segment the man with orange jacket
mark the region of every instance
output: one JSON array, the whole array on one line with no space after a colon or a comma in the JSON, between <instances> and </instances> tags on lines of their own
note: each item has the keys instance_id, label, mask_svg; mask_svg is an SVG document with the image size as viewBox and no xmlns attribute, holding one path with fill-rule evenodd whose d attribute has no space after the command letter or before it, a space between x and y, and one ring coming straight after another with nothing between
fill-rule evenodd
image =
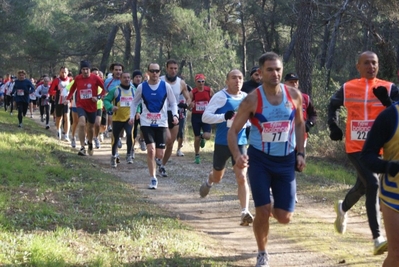
<instances>
[{"instance_id":1,"label":"man with orange jacket","mask_svg":"<svg viewBox=\"0 0 399 267\"><path fill-rule=\"evenodd\" d=\"M345 147L348 158L355 168L357 173L357 178L356 183L346 195L344 200L336 201L335 208L337 215L334 225L337 232L343 234L346 230L347 216L347 212L351 207L357 203L361 196L366 195L366 205L367 215L374 242L374 255L383 254L387 249L387 242L380 232L380 216L378 196L378 178L376 173L372 173L364 163L360 159L361 152L367 136L376 117L385 107L391 98L397 100L399 99L398 88L393 83L376 78L379 69L378 58L374 52L366 51L359 55L356 66L361 78L354 79L347 82L331 97L328 109L328 123L330 131L330 138L335 141L343 140L343 132L338 126L337 116L336 111L343 105L347 110L347 118L345 138ZM383 88L388 92L387 99L376 97Z\"/></svg>"}]
</instances>

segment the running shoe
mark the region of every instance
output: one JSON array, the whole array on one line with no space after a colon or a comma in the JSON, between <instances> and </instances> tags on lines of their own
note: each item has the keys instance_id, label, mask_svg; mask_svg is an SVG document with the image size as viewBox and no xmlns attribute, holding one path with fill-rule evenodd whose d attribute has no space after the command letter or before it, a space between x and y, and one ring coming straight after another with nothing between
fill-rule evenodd
<instances>
[{"instance_id":1,"label":"running shoe","mask_svg":"<svg viewBox=\"0 0 399 267\"><path fill-rule=\"evenodd\" d=\"M112 126L108 126L107 130L108 132L112 132Z\"/></svg>"},{"instance_id":2,"label":"running shoe","mask_svg":"<svg viewBox=\"0 0 399 267\"><path fill-rule=\"evenodd\" d=\"M198 154L197 156L196 154L194 163L196 164L200 164L201 162L200 156Z\"/></svg>"},{"instance_id":3,"label":"running shoe","mask_svg":"<svg viewBox=\"0 0 399 267\"><path fill-rule=\"evenodd\" d=\"M268 264L269 258L269 257L267 253L267 252L265 253L258 253L256 266L254 267L269 267L269 262Z\"/></svg>"},{"instance_id":4,"label":"running shoe","mask_svg":"<svg viewBox=\"0 0 399 267\"><path fill-rule=\"evenodd\" d=\"M74 136L71 141L71 147L74 148L76 147L76 139Z\"/></svg>"},{"instance_id":5,"label":"running shoe","mask_svg":"<svg viewBox=\"0 0 399 267\"><path fill-rule=\"evenodd\" d=\"M94 139L95 146L98 150L99 149L101 145L100 144L100 140L99 142L98 138L94 137L93 139Z\"/></svg>"},{"instance_id":6,"label":"running shoe","mask_svg":"<svg viewBox=\"0 0 399 267\"><path fill-rule=\"evenodd\" d=\"M64 135L64 141L69 142L70 142L70 140L68 136L66 135Z\"/></svg>"},{"instance_id":7,"label":"running shoe","mask_svg":"<svg viewBox=\"0 0 399 267\"><path fill-rule=\"evenodd\" d=\"M133 164L133 159L131 155L129 154L127 154L126 159L127 163L129 164Z\"/></svg>"},{"instance_id":8,"label":"running shoe","mask_svg":"<svg viewBox=\"0 0 399 267\"><path fill-rule=\"evenodd\" d=\"M159 169L159 171L162 177L167 177L168 175L167 174L164 166L160 166Z\"/></svg>"},{"instance_id":9,"label":"running shoe","mask_svg":"<svg viewBox=\"0 0 399 267\"><path fill-rule=\"evenodd\" d=\"M208 195L210 190L212 186L207 183L209 182L205 181L201 186L199 192L201 197L203 198L207 196Z\"/></svg>"},{"instance_id":10,"label":"running shoe","mask_svg":"<svg viewBox=\"0 0 399 267\"><path fill-rule=\"evenodd\" d=\"M111 166L112 168L116 168L117 166L117 160L116 156L111 156Z\"/></svg>"},{"instance_id":11,"label":"running shoe","mask_svg":"<svg viewBox=\"0 0 399 267\"><path fill-rule=\"evenodd\" d=\"M200 143L200 147L203 148L205 147L206 140L205 139L201 137Z\"/></svg>"},{"instance_id":12,"label":"running shoe","mask_svg":"<svg viewBox=\"0 0 399 267\"><path fill-rule=\"evenodd\" d=\"M119 165L120 161L120 158L118 153L117 152L115 156L116 157L116 161Z\"/></svg>"},{"instance_id":13,"label":"running shoe","mask_svg":"<svg viewBox=\"0 0 399 267\"><path fill-rule=\"evenodd\" d=\"M22 128L22 123L18 124L18 127L21 128Z\"/></svg>"},{"instance_id":14,"label":"running shoe","mask_svg":"<svg viewBox=\"0 0 399 267\"><path fill-rule=\"evenodd\" d=\"M253 222L253 218L252 214L248 211L249 212L242 212L241 217L241 221L240 225L243 226L249 226L249 224Z\"/></svg>"},{"instance_id":15,"label":"running shoe","mask_svg":"<svg viewBox=\"0 0 399 267\"><path fill-rule=\"evenodd\" d=\"M141 151L146 151L146 144L144 139L139 139L140 147Z\"/></svg>"},{"instance_id":16,"label":"running shoe","mask_svg":"<svg viewBox=\"0 0 399 267\"><path fill-rule=\"evenodd\" d=\"M151 189L157 189L158 182L156 178L154 176L153 179L152 177L149 185L148 188Z\"/></svg>"},{"instance_id":17,"label":"running shoe","mask_svg":"<svg viewBox=\"0 0 399 267\"><path fill-rule=\"evenodd\" d=\"M176 156L180 157L184 157L184 153L179 149L178 151L177 149Z\"/></svg>"},{"instance_id":18,"label":"running shoe","mask_svg":"<svg viewBox=\"0 0 399 267\"><path fill-rule=\"evenodd\" d=\"M50 129L50 128L49 124L46 124L46 129Z\"/></svg>"},{"instance_id":19,"label":"running shoe","mask_svg":"<svg viewBox=\"0 0 399 267\"><path fill-rule=\"evenodd\" d=\"M101 133L99 135L99 140L100 142L104 142L104 135L105 134Z\"/></svg>"},{"instance_id":20,"label":"running shoe","mask_svg":"<svg viewBox=\"0 0 399 267\"><path fill-rule=\"evenodd\" d=\"M44 119L42 115L40 120L42 121L40 122L44 122Z\"/></svg>"},{"instance_id":21,"label":"running shoe","mask_svg":"<svg viewBox=\"0 0 399 267\"><path fill-rule=\"evenodd\" d=\"M347 213L342 211L342 205L343 201L342 200L338 200L335 204L334 208L337 215L336 219L334 223L335 229L338 233L343 234L345 233L347 224Z\"/></svg>"},{"instance_id":22,"label":"running shoe","mask_svg":"<svg viewBox=\"0 0 399 267\"><path fill-rule=\"evenodd\" d=\"M122 148L122 142L120 137L117 142L119 142L117 144L118 148Z\"/></svg>"},{"instance_id":23,"label":"running shoe","mask_svg":"<svg viewBox=\"0 0 399 267\"><path fill-rule=\"evenodd\" d=\"M83 156L87 156L86 151L84 147L81 147L81 148L78 153L78 155Z\"/></svg>"},{"instance_id":24,"label":"running shoe","mask_svg":"<svg viewBox=\"0 0 399 267\"><path fill-rule=\"evenodd\" d=\"M155 158L156 165L159 167L162 165L162 160L157 158Z\"/></svg>"},{"instance_id":25,"label":"running shoe","mask_svg":"<svg viewBox=\"0 0 399 267\"><path fill-rule=\"evenodd\" d=\"M88 142L88 154L91 156L93 156L93 144L90 142Z\"/></svg>"},{"instance_id":26,"label":"running shoe","mask_svg":"<svg viewBox=\"0 0 399 267\"><path fill-rule=\"evenodd\" d=\"M387 251L388 247L387 241L381 236L377 237L379 238L374 239L374 250L373 255L381 255L385 252Z\"/></svg>"}]
</instances>

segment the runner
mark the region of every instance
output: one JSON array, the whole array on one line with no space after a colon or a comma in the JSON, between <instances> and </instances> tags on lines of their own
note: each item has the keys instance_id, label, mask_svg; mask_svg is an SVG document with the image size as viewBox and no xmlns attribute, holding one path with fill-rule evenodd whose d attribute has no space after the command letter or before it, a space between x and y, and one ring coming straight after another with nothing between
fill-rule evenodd
<instances>
[{"instance_id":1,"label":"runner","mask_svg":"<svg viewBox=\"0 0 399 267\"><path fill-rule=\"evenodd\" d=\"M44 115L45 113L46 125L46 129L50 129L49 122L50 116L49 97L49 93L50 87L49 83L50 81L49 77L44 77L43 79L43 83L37 87L36 92L39 96L40 102L40 108L41 122L44 122Z\"/></svg>"},{"instance_id":2,"label":"runner","mask_svg":"<svg viewBox=\"0 0 399 267\"><path fill-rule=\"evenodd\" d=\"M69 104L65 101L68 94L67 87L71 80L68 76L68 68L61 66L59 73L59 77L54 79L51 84L50 91L50 95L54 97L55 95L54 103L55 107L56 121L55 126L56 124L57 136L60 141L62 137L62 130L64 133L63 137L65 141L70 142L69 137L70 120L69 119ZM63 129L61 129L61 124L63 121Z\"/></svg>"},{"instance_id":3,"label":"runner","mask_svg":"<svg viewBox=\"0 0 399 267\"><path fill-rule=\"evenodd\" d=\"M136 117L133 132L133 146L132 157L134 158L135 153L134 150L136 140L138 133L138 127L140 123L140 119L141 109L142 105L140 103L136 115ZM132 79L134 87L137 88L139 84L143 83L142 82L142 72L139 70L134 70L132 74ZM144 135L142 133L140 129L140 134L139 143L141 151L145 151L146 149L146 145L144 140L142 136Z\"/></svg>"},{"instance_id":4,"label":"runner","mask_svg":"<svg viewBox=\"0 0 399 267\"><path fill-rule=\"evenodd\" d=\"M384 221L385 229L389 245L388 248L388 254L382 267L399 266L399 233L398 229L399 221L399 191L398 187L399 181L399 151L398 147L399 141L399 131L398 127L399 115L399 104L395 103L394 105L381 112L377 117L371 128L363 147L361 160L368 166L370 170L376 173L381 173L380 180L380 190L379 194ZM383 147L383 155L382 160L379 155ZM388 96L387 91L385 87L386 96Z\"/></svg>"},{"instance_id":5,"label":"runner","mask_svg":"<svg viewBox=\"0 0 399 267\"><path fill-rule=\"evenodd\" d=\"M100 139L104 139L99 137L101 136L106 129L106 116L104 120L103 117L103 112L106 112L105 110L103 111L104 107L103 101L104 100L100 99L97 102L97 110L96 119L94 127L94 135L93 139L95 144L95 146L98 150L101 146ZM98 68L91 68L91 73L92 73L98 76L101 80L103 79L103 75L101 71L100 72ZM98 88L100 95L102 91L102 89L101 88Z\"/></svg>"},{"instance_id":6,"label":"runner","mask_svg":"<svg viewBox=\"0 0 399 267\"><path fill-rule=\"evenodd\" d=\"M398 89L393 83L376 78L379 70L379 64L377 55L373 52L369 51L365 51L359 55L356 66L361 78L351 80L347 82L331 97L328 109L328 123L330 131L330 138L335 141L343 140L343 132L338 126L337 116L336 112L341 106L345 106L347 113L345 147L348 158L355 168L357 175L356 183L346 195L344 200L338 200L334 206L337 216L334 223L335 229L338 233L345 234L347 223L347 212L351 207L357 203L361 196L366 195L366 208L369 226L372 233L374 251L374 255L378 255L384 253L387 248L387 242L380 232L380 213L379 202L377 201L378 183L378 177L376 173L372 173L364 163L360 159L360 155L368 132L376 117L385 108L374 95L372 88L381 86L387 88L390 96L393 98L399 98Z\"/></svg>"},{"instance_id":7,"label":"runner","mask_svg":"<svg viewBox=\"0 0 399 267\"><path fill-rule=\"evenodd\" d=\"M104 89L103 81L96 75L90 73L90 64L86 61L81 61L80 66L81 74L76 77L67 97L66 105L70 101L76 90L76 106L79 119L78 120L78 134L81 146L81 147L77 155L86 156L85 141L85 136L86 134L85 127L87 130L88 155L93 155L93 143L92 145L94 128L97 111L97 101L105 96L105 89L99 95L98 90L99 87ZM87 120L87 126L85 125Z\"/></svg>"},{"instance_id":8,"label":"runner","mask_svg":"<svg viewBox=\"0 0 399 267\"><path fill-rule=\"evenodd\" d=\"M178 72L178 66L177 61L171 59L166 62L166 75L162 76L161 79L171 86L175 97L175 102L179 102L179 96L182 92L186 100L186 104L190 106L191 100L187 88L186 84L182 79L177 76ZM166 147L165 152L163 158L156 161L159 166L159 171L162 177L167 177L165 166L169 159L172 153L174 143L177 138L179 127L174 127L176 126L172 121L174 120L171 111L172 107L169 107L168 112L168 129Z\"/></svg>"},{"instance_id":9,"label":"runner","mask_svg":"<svg viewBox=\"0 0 399 267\"><path fill-rule=\"evenodd\" d=\"M155 157L159 158L163 158L167 131L168 127L168 106L171 110L172 116L172 123L177 126L178 122L177 103L171 86L167 83L161 80L159 76L160 72L160 66L156 63L150 63L148 66L149 78L148 82L144 82L138 86L135 97L130 108L130 124L133 125L136 115L136 110L142 99L142 112L140 116L141 129L144 135L144 138L147 145L147 163L150 176L151 175L149 189L156 189L158 185L158 181L156 177L156 168Z\"/></svg>"},{"instance_id":10,"label":"runner","mask_svg":"<svg viewBox=\"0 0 399 267\"><path fill-rule=\"evenodd\" d=\"M286 224L290 222L295 206L295 198L296 184L294 166L301 172L305 166L304 145L305 125L302 114L302 97L300 91L280 83L283 71L283 66L281 58L273 52L267 52L259 58L260 73L262 77L262 85L253 92L241 103L228 134L228 144L236 163L236 168L244 170L248 167L248 176L251 186L252 194L256 210L256 214L253 224L254 233L258 248L257 267L268 266L269 255L266 250L269 231L269 221L272 215L279 223ZM237 144L237 140L248 119L252 120L248 151L248 155L242 152ZM272 206L270 196L270 188L272 189L275 204ZM298 153L294 152L296 146Z\"/></svg>"},{"instance_id":11,"label":"runner","mask_svg":"<svg viewBox=\"0 0 399 267\"><path fill-rule=\"evenodd\" d=\"M133 125L129 124L130 118L130 107L132 102L134 98L134 94L135 89L131 82L130 74L128 72L124 72L121 77L121 81L120 85L110 90L104 99L104 106L107 111L112 111L113 115L112 129L113 129L112 133L113 135L111 141L112 150L111 161L111 167L116 168L117 166L118 149L117 140L119 139L120 133L124 128L126 135L127 149L126 160L128 164L132 164L133 162L132 152L133 140L132 134L133 130Z\"/></svg>"},{"instance_id":12,"label":"runner","mask_svg":"<svg viewBox=\"0 0 399 267\"><path fill-rule=\"evenodd\" d=\"M226 83L226 87L217 93L211 98L209 103L206 107L202 117L202 122L210 124L216 124L216 132L213 157L213 170L209 173L209 177L201 186L199 192L201 197L207 196L214 183L219 183L223 178L227 161L231 157L238 186L238 196L241 207L241 221L240 225L247 226L253 222L253 217L249 211L248 207L249 203L249 188L246 177L247 169L240 169L236 167L235 161L229 149L227 141L227 133L237 109L240 104L247 95L245 92L241 92L243 77L241 71L234 69L227 74ZM246 153L247 140L244 128L239 134L238 145L241 152Z\"/></svg>"},{"instance_id":13,"label":"runner","mask_svg":"<svg viewBox=\"0 0 399 267\"><path fill-rule=\"evenodd\" d=\"M11 94L14 96L14 101L16 102L16 106L18 111L18 119L19 123L18 127L21 128L22 126L23 117L26 116L27 110L28 110L29 100L29 95L34 92L35 92L35 88L34 86L29 79L26 78L26 74L25 70L19 70L18 73L18 79L15 80L15 83Z\"/></svg>"},{"instance_id":14,"label":"runner","mask_svg":"<svg viewBox=\"0 0 399 267\"><path fill-rule=\"evenodd\" d=\"M9 106L10 108L10 115L14 114L12 113L14 108L14 97L12 94L12 93L15 83L16 76L11 76L10 80L9 80L4 84L5 92L5 110L8 111Z\"/></svg>"},{"instance_id":15,"label":"runner","mask_svg":"<svg viewBox=\"0 0 399 267\"><path fill-rule=\"evenodd\" d=\"M112 63L109 68L112 73L108 74L111 77L107 77L107 78L104 83L106 93L107 93L112 89L120 85L120 79L121 75L124 70L124 66L122 64L118 63ZM107 115L107 124L108 128L106 133L112 132L112 112L108 112ZM118 147L120 148L122 147L122 143L120 139L118 139Z\"/></svg>"},{"instance_id":16,"label":"runner","mask_svg":"<svg viewBox=\"0 0 399 267\"><path fill-rule=\"evenodd\" d=\"M195 156L195 163L200 165L200 157L199 153L200 149L205 147L205 140L209 140L211 136L211 125L203 122L202 119L203 114L210 100L213 95L213 90L209 87L205 85L205 78L204 74L196 74L195 79L196 86L190 93L190 97L192 101L189 107L192 111L191 120L193 130L195 138L194 142Z\"/></svg>"}]
</instances>

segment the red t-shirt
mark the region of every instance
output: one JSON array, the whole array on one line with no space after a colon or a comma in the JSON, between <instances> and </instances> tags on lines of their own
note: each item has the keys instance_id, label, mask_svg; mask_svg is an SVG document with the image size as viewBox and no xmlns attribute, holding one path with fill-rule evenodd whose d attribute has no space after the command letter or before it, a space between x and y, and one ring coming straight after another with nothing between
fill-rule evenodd
<instances>
[{"instance_id":1,"label":"red t-shirt","mask_svg":"<svg viewBox=\"0 0 399 267\"><path fill-rule=\"evenodd\" d=\"M206 107L208 105L211 98L211 91L210 87L206 86L204 86L204 90L203 91L199 91L198 88L194 88L191 92L193 96L192 102L193 101L195 101L195 105L193 109L192 108L192 113L199 114L203 114Z\"/></svg>"},{"instance_id":2,"label":"red t-shirt","mask_svg":"<svg viewBox=\"0 0 399 267\"><path fill-rule=\"evenodd\" d=\"M98 95L104 96L105 95L104 84L102 80L98 76L91 73L89 77L85 78L81 75L76 76L75 80L73 84L70 89L67 99L70 100L73 96L73 95L76 90L76 107L82 108L86 111L91 113L97 111L97 103L92 100L92 97L98 97ZM103 88L102 93L98 94L98 87Z\"/></svg>"}]
</instances>

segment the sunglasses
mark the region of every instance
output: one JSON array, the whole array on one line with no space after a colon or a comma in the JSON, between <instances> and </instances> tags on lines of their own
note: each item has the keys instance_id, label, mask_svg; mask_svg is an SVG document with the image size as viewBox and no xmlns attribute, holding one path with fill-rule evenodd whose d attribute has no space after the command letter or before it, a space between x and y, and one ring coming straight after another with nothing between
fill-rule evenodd
<instances>
[{"instance_id":1,"label":"sunglasses","mask_svg":"<svg viewBox=\"0 0 399 267\"><path fill-rule=\"evenodd\" d=\"M161 71L158 69L152 69L148 70L150 73L158 73Z\"/></svg>"},{"instance_id":2,"label":"sunglasses","mask_svg":"<svg viewBox=\"0 0 399 267\"><path fill-rule=\"evenodd\" d=\"M199 80L196 82L201 83L205 83L205 81L203 80Z\"/></svg>"}]
</instances>

